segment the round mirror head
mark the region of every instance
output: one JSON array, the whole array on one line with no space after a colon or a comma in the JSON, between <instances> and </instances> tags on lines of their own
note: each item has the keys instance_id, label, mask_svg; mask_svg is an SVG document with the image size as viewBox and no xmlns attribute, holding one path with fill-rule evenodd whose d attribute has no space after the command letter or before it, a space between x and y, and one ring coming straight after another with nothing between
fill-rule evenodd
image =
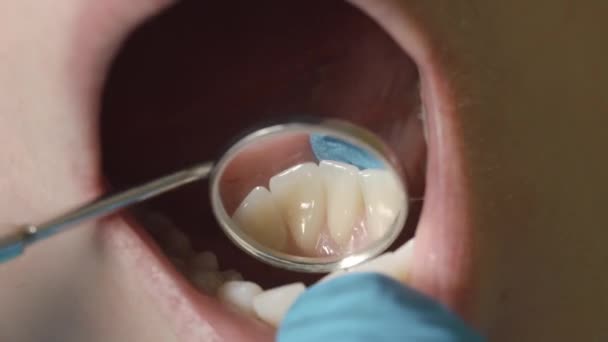
<instances>
[{"instance_id":1,"label":"round mirror head","mask_svg":"<svg viewBox=\"0 0 608 342\"><path fill-rule=\"evenodd\" d=\"M404 225L407 214L407 193L400 172L387 148L376 136L365 130L342 123L331 122L322 124L293 123L268 127L249 134L232 146L217 164L212 178L211 193L213 209L227 235L240 247L250 254L272 265L298 271L313 272L324 272L353 266L381 253L396 239Z\"/></svg>"}]
</instances>

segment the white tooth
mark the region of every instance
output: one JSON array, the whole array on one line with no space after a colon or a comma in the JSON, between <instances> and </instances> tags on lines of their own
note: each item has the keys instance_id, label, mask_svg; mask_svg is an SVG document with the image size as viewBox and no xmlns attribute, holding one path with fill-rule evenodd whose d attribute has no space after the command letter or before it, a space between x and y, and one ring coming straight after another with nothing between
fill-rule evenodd
<instances>
[{"instance_id":1,"label":"white tooth","mask_svg":"<svg viewBox=\"0 0 608 342\"><path fill-rule=\"evenodd\" d=\"M283 250L287 242L287 230L279 209L274 198L266 188L262 187L256 187L247 195L234 213L233 218L238 225L248 234L258 242L268 247L279 250Z\"/></svg>"},{"instance_id":2,"label":"white tooth","mask_svg":"<svg viewBox=\"0 0 608 342\"><path fill-rule=\"evenodd\" d=\"M305 286L301 283L295 283L264 291L253 298L253 307L258 317L268 323L276 327L278 326L288 310L295 301L299 295L305 291Z\"/></svg>"},{"instance_id":3,"label":"white tooth","mask_svg":"<svg viewBox=\"0 0 608 342\"><path fill-rule=\"evenodd\" d=\"M366 272L376 272L393 278L399 281L405 281L405 276L406 270L400 265L396 255L391 252L387 252L365 263L356 266L350 269L349 272L359 273Z\"/></svg>"},{"instance_id":4,"label":"white tooth","mask_svg":"<svg viewBox=\"0 0 608 342\"><path fill-rule=\"evenodd\" d=\"M378 256L375 258L364 263L345 270L335 271L321 279L321 281L326 281L346 274L370 272L379 273L393 278L399 281L404 281L404 272L406 271L396 266L397 262L395 256L391 251Z\"/></svg>"},{"instance_id":5,"label":"white tooth","mask_svg":"<svg viewBox=\"0 0 608 342\"><path fill-rule=\"evenodd\" d=\"M327 214L327 223L330 234L336 243L343 246L349 242L352 236L354 226L364 213L364 209L362 196L358 178L358 169L351 165L339 162L323 160L319 166L324 182L327 200L326 206Z\"/></svg>"},{"instance_id":6,"label":"white tooth","mask_svg":"<svg viewBox=\"0 0 608 342\"><path fill-rule=\"evenodd\" d=\"M208 251L196 254L190 261L189 264L190 268L194 271L198 270L205 271L216 271L219 267L218 260L215 254Z\"/></svg>"},{"instance_id":7,"label":"white tooth","mask_svg":"<svg viewBox=\"0 0 608 342\"><path fill-rule=\"evenodd\" d=\"M366 229L371 239L375 240L384 236L399 214L400 210L405 209L406 211L406 206L404 190L400 185L394 174L386 170L370 169L360 172L360 182L366 210Z\"/></svg>"},{"instance_id":8,"label":"white tooth","mask_svg":"<svg viewBox=\"0 0 608 342\"><path fill-rule=\"evenodd\" d=\"M395 250L394 253L396 257L399 262L399 264L404 266L403 268L404 270L405 278L409 277L409 272L411 268L412 258L414 253L415 239L413 236L411 239L407 241L404 245Z\"/></svg>"},{"instance_id":9,"label":"white tooth","mask_svg":"<svg viewBox=\"0 0 608 342\"><path fill-rule=\"evenodd\" d=\"M235 270L230 269L222 272L222 277L223 277L225 281L243 281L244 279L241 273Z\"/></svg>"},{"instance_id":10,"label":"white tooth","mask_svg":"<svg viewBox=\"0 0 608 342\"><path fill-rule=\"evenodd\" d=\"M306 253L314 253L318 238L322 227L325 222L325 199L322 179L320 174L319 167L313 163L306 163L297 165L272 177L269 182L270 189L280 208L286 223L290 230L296 245Z\"/></svg>"},{"instance_id":11,"label":"white tooth","mask_svg":"<svg viewBox=\"0 0 608 342\"><path fill-rule=\"evenodd\" d=\"M200 271L198 272L194 272L190 277L191 282L201 291L202 291L209 295L215 295L218 289L223 283L223 279L219 272L211 271Z\"/></svg>"},{"instance_id":12,"label":"white tooth","mask_svg":"<svg viewBox=\"0 0 608 342\"><path fill-rule=\"evenodd\" d=\"M407 283L409 272L411 265L411 256L413 251L414 239L412 238L401 247L393 252L386 252L373 259L359 265L353 267L347 270L341 270L333 272L320 280L322 282L347 274L353 273L374 272L382 274L403 283Z\"/></svg>"},{"instance_id":13,"label":"white tooth","mask_svg":"<svg viewBox=\"0 0 608 342\"><path fill-rule=\"evenodd\" d=\"M257 295L263 292L263 289L255 283L246 281L230 281L225 283L218 289L217 296L220 301L234 307L240 311L249 314L254 314L253 303L253 298Z\"/></svg>"}]
</instances>

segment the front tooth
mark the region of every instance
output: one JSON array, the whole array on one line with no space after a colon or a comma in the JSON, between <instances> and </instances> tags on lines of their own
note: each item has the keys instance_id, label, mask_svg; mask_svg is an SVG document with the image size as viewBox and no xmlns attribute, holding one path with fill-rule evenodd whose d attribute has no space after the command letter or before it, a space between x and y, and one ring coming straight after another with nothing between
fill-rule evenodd
<instances>
[{"instance_id":1,"label":"front tooth","mask_svg":"<svg viewBox=\"0 0 608 342\"><path fill-rule=\"evenodd\" d=\"M248 194L234 213L233 218L240 228L261 244L273 249L282 250L285 248L287 241L287 230L279 209L272 194L265 187L256 187Z\"/></svg>"},{"instance_id":2,"label":"front tooth","mask_svg":"<svg viewBox=\"0 0 608 342\"><path fill-rule=\"evenodd\" d=\"M339 270L331 273L320 280L322 282L347 274L353 273L372 272L379 273L392 278L400 282L405 283L408 281L409 271L411 267L411 258L414 246L414 239L412 238L401 247L393 252L387 252L369 261L345 270Z\"/></svg>"},{"instance_id":3,"label":"front tooth","mask_svg":"<svg viewBox=\"0 0 608 342\"><path fill-rule=\"evenodd\" d=\"M406 205L404 191L397 180L394 174L386 170L373 169L369 169L360 172L360 182L366 210L366 229L372 241L383 237L394 222L398 215L400 210L406 209Z\"/></svg>"},{"instance_id":4,"label":"front tooth","mask_svg":"<svg viewBox=\"0 0 608 342\"><path fill-rule=\"evenodd\" d=\"M358 179L358 169L351 165L339 162L325 160L320 163L319 168L321 172L324 182L327 199L327 223L330 234L335 242L343 246L349 242L352 236L355 223L360 219L364 212L363 201Z\"/></svg>"},{"instance_id":5,"label":"front tooth","mask_svg":"<svg viewBox=\"0 0 608 342\"><path fill-rule=\"evenodd\" d=\"M340 276L352 273L373 272L383 274L394 278L400 280L401 270L395 269L395 260L393 252L387 252L378 256L373 259L352 267L348 269L335 271L322 278L319 282L322 282L333 279Z\"/></svg>"},{"instance_id":6,"label":"front tooth","mask_svg":"<svg viewBox=\"0 0 608 342\"><path fill-rule=\"evenodd\" d=\"M391 252L387 252L365 263L356 266L349 270L349 272L359 273L368 272L376 272L393 278L399 281L405 281L406 270L400 262L395 254Z\"/></svg>"},{"instance_id":7,"label":"front tooth","mask_svg":"<svg viewBox=\"0 0 608 342\"><path fill-rule=\"evenodd\" d=\"M409 272L411 268L411 258L414 246L414 238L412 238L404 244L404 245L393 252L387 252L365 263L356 266L350 269L349 272L377 272L385 275L403 283L408 281Z\"/></svg>"},{"instance_id":8,"label":"front tooth","mask_svg":"<svg viewBox=\"0 0 608 342\"><path fill-rule=\"evenodd\" d=\"M218 290L217 295L220 301L234 307L240 311L249 314L254 314L253 303L253 298L257 295L263 292L262 288L255 283L246 281L228 281L221 286Z\"/></svg>"},{"instance_id":9,"label":"front tooth","mask_svg":"<svg viewBox=\"0 0 608 342\"><path fill-rule=\"evenodd\" d=\"M301 250L307 253L314 253L321 229L325 221L325 200L322 177L317 165L313 163L305 163L297 165L274 176L270 179L269 184L270 189L281 209L282 214L296 244Z\"/></svg>"},{"instance_id":10,"label":"front tooth","mask_svg":"<svg viewBox=\"0 0 608 342\"><path fill-rule=\"evenodd\" d=\"M276 327L278 326L291 306L299 296L301 294L305 291L305 286L301 283L295 283L264 291L253 298L253 307L258 317L268 323Z\"/></svg>"}]
</instances>

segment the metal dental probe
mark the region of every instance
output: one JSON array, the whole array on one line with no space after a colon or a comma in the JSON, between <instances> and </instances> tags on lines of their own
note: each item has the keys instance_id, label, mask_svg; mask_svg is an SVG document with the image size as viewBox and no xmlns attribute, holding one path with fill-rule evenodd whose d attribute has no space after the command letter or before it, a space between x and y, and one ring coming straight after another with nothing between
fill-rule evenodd
<instances>
[{"instance_id":1,"label":"metal dental probe","mask_svg":"<svg viewBox=\"0 0 608 342\"><path fill-rule=\"evenodd\" d=\"M5 237L0 237L0 263L7 262L23 254L26 248L34 243L60 233L85 221L109 215L135 204L196 181L207 178L213 169L213 162L206 162L181 170L146 183L117 193L103 196L51 220L35 225L26 225L10 235Z\"/></svg>"}]
</instances>

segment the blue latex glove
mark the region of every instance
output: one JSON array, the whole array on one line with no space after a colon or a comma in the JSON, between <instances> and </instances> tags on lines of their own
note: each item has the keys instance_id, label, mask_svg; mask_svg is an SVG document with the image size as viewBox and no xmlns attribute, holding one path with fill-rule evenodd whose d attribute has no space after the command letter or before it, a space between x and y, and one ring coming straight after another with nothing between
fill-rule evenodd
<instances>
[{"instance_id":1,"label":"blue latex glove","mask_svg":"<svg viewBox=\"0 0 608 342\"><path fill-rule=\"evenodd\" d=\"M372 273L360 273L344 276L313 286L298 299L290 309L279 328L277 339L280 342L302 342L323 341L340 342L427 341L440 342L473 341L485 341L478 334L471 330L456 316L431 299L387 277Z\"/></svg>"},{"instance_id":2,"label":"blue latex glove","mask_svg":"<svg viewBox=\"0 0 608 342\"><path fill-rule=\"evenodd\" d=\"M336 138L330 136L313 134L310 137L310 143L315 157L319 160L331 160L338 161L353 165L362 170L365 169L380 169L384 168L383 163L366 151L358 147Z\"/></svg>"}]
</instances>

